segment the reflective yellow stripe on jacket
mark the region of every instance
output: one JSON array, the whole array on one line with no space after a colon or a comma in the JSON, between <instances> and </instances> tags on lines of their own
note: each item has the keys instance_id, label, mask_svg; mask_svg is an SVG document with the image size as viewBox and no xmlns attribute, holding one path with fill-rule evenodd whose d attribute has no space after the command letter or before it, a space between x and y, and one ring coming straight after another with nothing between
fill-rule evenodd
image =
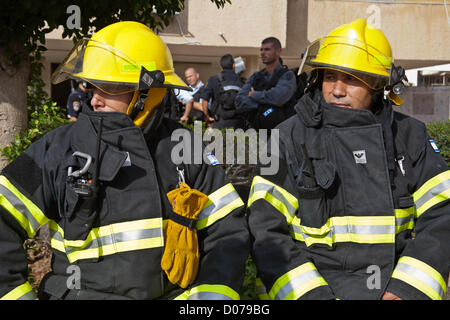
<instances>
[{"instance_id":1,"label":"reflective yellow stripe on jacket","mask_svg":"<svg viewBox=\"0 0 450 320\"><path fill-rule=\"evenodd\" d=\"M0 300L35 300L38 298L37 297L33 290L31 286L28 282L27 282L12 290L1 298Z\"/></svg>"},{"instance_id":2,"label":"reflective yellow stripe on jacket","mask_svg":"<svg viewBox=\"0 0 450 320\"><path fill-rule=\"evenodd\" d=\"M259 300L269 300L271 299L264 284L260 278L256 278L255 280L256 284L256 291L258 295Z\"/></svg>"},{"instance_id":3,"label":"reflective yellow stripe on jacket","mask_svg":"<svg viewBox=\"0 0 450 320\"><path fill-rule=\"evenodd\" d=\"M48 222L48 218L44 214L37 206L24 195L4 176L0 176L0 206L1 206L14 217L26 232L29 237L33 237L39 228Z\"/></svg>"},{"instance_id":4,"label":"reflective yellow stripe on jacket","mask_svg":"<svg viewBox=\"0 0 450 320\"><path fill-rule=\"evenodd\" d=\"M330 245L337 242L344 242L367 243L373 244L382 243L395 243L396 221L395 216L355 216L331 217L324 225L319 228L314 228L302 225L300 220L296 215L299 205L297 198L284 189L261 177L257 176L253 181L248 203L249 208L256 200L262 199L268 202L276 209L285 216L293 238L299 241L305 242L307 246L318 243Z\"/></svg>"},{"instance_id":5,"label":"reflective yellow stripe on jacket","mask_svg":"<svg viewBox=\"0 0 450 320\"><path fill-rule=\"evenodd\" d=\"M414 200L416 208L416 212L417 218L421 216L424 212L433 206L441 202L449 199L450 195L450 170L443 172L432 178L422 185L413 195Z\"/></svg>"},{"instance_id":6,"label":"reflective yellow stripe on jacket","mask_svg":"<svg viewBox=\"0 0 450 320\"><path fill-rule=\"evenodd\" d=\"M411 208L399 209L395 209L396 225L396 234L406 230L410 230L414 229L415 223L416 212L415 207L409 207Z\"/></svg>"},{"instance_id":7,"label":"reflective yellow stripe on jacket","mask_svg":"<svg viewBox=\"0 0 450 320\"><path fill-rule=\"evenodd\" d=\"M445 171L432 178L425 183L412 195L414 200L415 205L413 207L400 209L395 209L396 221L396 234L405 230L410 230L414 229L416 219L433 206L450 198L450 171Z\"/></svg>"},{"instance_id":8,"label":"reflective yellow stripe on jacket","mask_svg":"<svg viewBox=\"0 0 450 320\"><path fill-rule=\"evenodd\" d=\"M64 239L64 231L56 222L50 221L51 244L54 249L66 253L70 263L82 259L95 258L122 252L145 249L160 247L164 247L162 218L155 218L153 219L145 219L119 223L93 228L90 232L86 240L68 240Z\"/></svg>"},{"instance_id":9,"label":"reflective yellow stripe on jacket","mask_svg":"<svg viewBox=\"0 0 450 320\"><path fill-rule=\"evenodd\" d=\"M189 290L187 290L182 294L175 298L174 300L239 300L240 298L239 294L235 291L229 287L224 285L216 285L205 284L199 285L194 287Z\"/></svg>"},{"instance_id":10,"label":"reflective yellow stripe on jacket","mask_svg":"<svg viewBox=\"0 0 450 320\"><path fill-rule=\"evenodd\" d=\"M253 180L249 196L248 203L249 208L256 200L263 199L269 203L281 213L285 216L288 224L292 224L291 223L295 216L295 214L298 209L298 201L296 197L291 194L287 191L271 182L257 175Z\"/></svg>"},{"instance_id":11,"label":"reflective yellow stripe on jacket","mask_svg":"<svg viewBox=\"0 0 450 320\"><path fill-rule=\"evenodd\" d=\"M343 217L333 217L328 219L327 223L320 228L313 228L300 225L300 221L297 217L290 226L292 236L297 240L304 241L307 246L317 243L326 244L331 246L333 243L342 242L367 243L371 244L390 243L395 243L395 217L387 216L345 216Z\"/></svg>"},{"instance_id":12,"label":"reflective yellow stripe on jacket","mask_svg":"<svg viewBox=\"0 0 450 320\"><path fill-rule=\"evenodd\" d=\"M400 258L393 272L392 277L403 281L414 287L422 292L430 298L436 300L441 300L445 297L447 286L441 274L427 264L415 258L405 256Z\"/></svg>"},{"instance_id":13,"label":"reflective yellow stripe on jacket","mask_svg":"<svg viewBox=\"0 0 450 320\"><path fill-rule=\"evenodd\" d=\"M307 262L288 272L276 280L272 288L269 293L269 297L273 300L295 300L312 290L320 286L329 285L319 273L312 262Z\"/></svg>"},{"instance_id":14,"label":"reflective yellow stripe on jacket","mask_svg":"<svg viewBox=\"0 0 450 320\"><path fill-rule=\"evenodd\" d=\"M198 230L205 228L211 225L218 220L224 217L230 213L235 209L240 207L244 205L242 200L231 183L230 183L220 188L208 196L209 200L205 206L199 214L197 224L196 226Z\"/></svg>"}]
</instances>

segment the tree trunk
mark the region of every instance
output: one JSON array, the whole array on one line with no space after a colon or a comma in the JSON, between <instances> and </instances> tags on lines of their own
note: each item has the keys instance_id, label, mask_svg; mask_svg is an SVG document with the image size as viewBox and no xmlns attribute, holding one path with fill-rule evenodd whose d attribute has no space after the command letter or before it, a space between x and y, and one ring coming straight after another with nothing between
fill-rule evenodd
<instances>
[{"instance_id":1,"label":"tree trunk","mask_svg":"<svg viewBox=\"0 0 450 320\"><path fill-rule=\"evenodd\" d=\"M15 134L27 128L27 84L29 79L30 69L30 61L23 44L17 43L9 43L14 52L20 56L20 64L16 67L5 54L4 50L0 49L0 137L0 148L3 148L13 141ZM7 163L7 159L0 156L0 171Z\"/></svg>"}]
</instances>

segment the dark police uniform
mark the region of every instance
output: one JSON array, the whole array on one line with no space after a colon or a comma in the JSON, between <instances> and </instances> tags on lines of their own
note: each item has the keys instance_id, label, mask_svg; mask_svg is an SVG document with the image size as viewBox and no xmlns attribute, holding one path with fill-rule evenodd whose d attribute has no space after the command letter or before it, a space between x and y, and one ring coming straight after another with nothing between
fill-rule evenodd
<instances>
[{"instance_id":1,"label":"dark police uniform","mask_svg":"<svg viewBox=\"0 0 450 320\"><path fill-rule=\"evenodd\" d=\"M80 111L81 113L83 103L89 104L88 103L91 98L92 98L90 93L82 91L78 86L77 88L73 90L70 94L68 98L67 105L67 116L69 119L72 117L78 118Z\"/></svg>"},{"instance_id":2,"label":"dark police uniform","mask_svg":"<svg viewBox=\"0 0 450 320\"><path fill-rule=\"evenodd\" d=\"M200 97L202 99L209 101L211 98L213 103L216 96L220 89L220 85L218 75L215 75L209 78L208 83ZM245 122L241 117L237 117L234 119L219 119L213 123L213 127L218 129L223 128L233 128L237 129L240 128L244 128ZM222 81L225 83L234 83L240 81L240 76L236 74L234 70L230 69L224 69L221 73Z\"/></svg>"}]
</instances>

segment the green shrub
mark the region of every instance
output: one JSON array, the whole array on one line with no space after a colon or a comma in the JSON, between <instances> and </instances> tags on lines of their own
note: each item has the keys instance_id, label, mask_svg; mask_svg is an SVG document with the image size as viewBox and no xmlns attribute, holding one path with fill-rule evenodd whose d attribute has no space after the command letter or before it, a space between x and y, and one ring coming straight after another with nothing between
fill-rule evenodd
<instances>
[{"instance_id":1,"label":"green shrub","mask_svg":"<svg viewBox=\"0 0 450 320\"><path fill-rule=\"evenodd\" d=\"M439 149L441 154L449 166L450 164L450 121L438 121L432 122L427 124L427 129L429 134L434 140Z\"/></svg>"},{"instance_id":2,"label":"green shrub","mask_svg":"<svg viewBox=\"0 0 450 320\"><path fill-rule=\"evenodd\" d=\"M43 90L44 82L38 77L31 80L28 86L27 91L28 128L20 133L15 135L15 139L10 145L0 149L1 155L7 158L10 163L12 161L34 142L38 140L48 132L60 126L69 122L66 118L65 112L54 102L49 98L47 93Z\"/></svg>"}]
</instances>

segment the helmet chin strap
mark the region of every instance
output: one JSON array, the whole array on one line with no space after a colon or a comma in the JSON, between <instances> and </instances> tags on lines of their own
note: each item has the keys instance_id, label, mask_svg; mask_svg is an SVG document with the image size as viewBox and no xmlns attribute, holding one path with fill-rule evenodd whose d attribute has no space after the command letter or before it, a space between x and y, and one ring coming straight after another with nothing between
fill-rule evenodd
<instances>
[{"instance_id":1,"label":"helmet chin strap","mask_svg":"<svg viewBox=\"0 0 450 320\"><path fill-rule=\"evenodd\" d=\"M142 111L144 111L145 105L145 101L148 97L148 93L138 92L140 91L135 91L133 98L128 107L127 113L133 121L135 120L138 114Z\"/></svg>"},{"instance_id":2,"label":"helmet chin strap","mask_svg":"<svg viewBox=\"0 0 450 320\"><path fill-rule=\"evenodd\" d=\"M148 122L153 115L155 108L160 105L165 95L167 88L153 88L146 91L140 91L136 90L133 95L133 97L127 110L127 113L133 121L136 126L145 127Z\"/></svg>"}]
</instances>

